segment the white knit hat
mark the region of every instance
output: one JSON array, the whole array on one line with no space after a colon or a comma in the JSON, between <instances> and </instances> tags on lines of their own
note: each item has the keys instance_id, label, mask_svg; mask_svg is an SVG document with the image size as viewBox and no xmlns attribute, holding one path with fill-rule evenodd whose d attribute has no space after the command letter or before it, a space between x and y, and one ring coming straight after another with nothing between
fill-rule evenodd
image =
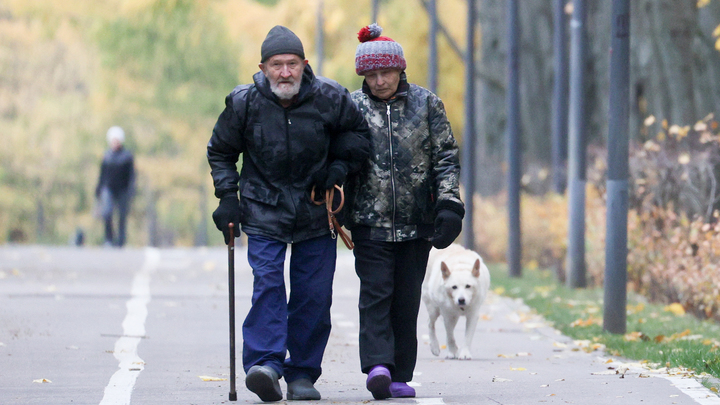
<instances>
[{"instance_id":1,"label":"white knit hat","mask_svg":"<svg viewBox=\"0 0 720 405\"><path fill-rule=\"evenodd\" d=\"M125 139L125 135L124 131L121 127L117 126L113 126L108 129L107 134L107 140L108 144L112 143L113 140L117 140L122 144L124 143Z\"/></svg>"}]
</instances>

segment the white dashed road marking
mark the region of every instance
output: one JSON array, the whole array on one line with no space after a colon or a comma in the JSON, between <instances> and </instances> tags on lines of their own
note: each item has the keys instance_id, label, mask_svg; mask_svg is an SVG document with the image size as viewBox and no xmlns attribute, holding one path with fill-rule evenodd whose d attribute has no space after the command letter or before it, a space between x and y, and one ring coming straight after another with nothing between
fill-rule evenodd
<instances>
[{"instance_id":1,"label":"white dashed road marking","mask_svg":"<svg viewBox=\"0 0 720 405\"><path fill-rule=\"evenodd\" d=\"M129 405L132 392L138 375L144 368L144 363L137 353L137 346L145 335L145 322L147 315L147 305L151 298L149 285L151 274L157 269L160 259L160 252L156 249L148 248L145 252L145 261L142 268L134 275L131 291L131 299L126 303L127 313L122 325L123 329L123 336L116 341L114 349L114 357L119 361L118 370L114 373L104 391L104 395L100 405Z\"/></svg>"}]
</instances>

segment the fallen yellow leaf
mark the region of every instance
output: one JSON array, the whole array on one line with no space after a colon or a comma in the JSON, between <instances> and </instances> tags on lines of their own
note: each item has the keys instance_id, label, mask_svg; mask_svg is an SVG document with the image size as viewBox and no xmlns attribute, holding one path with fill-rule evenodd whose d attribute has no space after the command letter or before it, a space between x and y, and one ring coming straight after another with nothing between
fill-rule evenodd
<instances>
[{"instance_id":1,"label":"fallen yellow leaf","mask_svg":"<svg viewBox=\"0 0 720 405\"><path fill-rule=\"evenodd\" d=\"M673 314L677 316L681 316L685 314L685 311L683 306L679 303L673 303L669 305L664 307L664 311L673 313Z\"/></svg>"},{"instance_id":2,"label":"fallen yellow leaf","mask_svg":"<svg viewBox=\"0 0 720 405\"><path fill-rule=\"evenodd\" d=\"M33 383L51 383L53 382L47 379L43 378L41 379L39 379L33 380Z\"/></svg>"},{"instance_id":3,"label":"fallen yellow leaf","mask_svg":"<svg viewBox=\"0 0 720 405\"><path fill-rule=\"evenodd\" d=\"M214 381L225 381L228 379L226 378L215 377L209 376L197 376L203 381L207 381L205 382Z\"/></svg>"},{"instance_id":4,"label":"fallen yellow leaf","mask_svg":"<svg viewBox=\"0 0 720 405\"><path fill-rule=\"evenodd\" d=\"M631 341L646 340L647 338L642 332L636 331L624 335L624 340L629 341Z\"/></svg>"},{"instance_id":5,"label":"fallen yellow leaf","mask_svg":"<svg viewBox=\"0 0 720 405\"><path fill-rule=\"evenodd\" d=\"M632 305L627 305L627 313L630 314L636 314L643 311L645 307L646 306L642 303L640 303L634 306Z\"/></svg>"},{"instance_id":6,"label":"fallen yellow leaf","mask_svg":"<svg viewBox=\"0 0 720 405\"><path fill-rule=\"evenodd\" d=\"M686 329L686 330L680 333L673 334L672 337L674 339L678 339L690 335L691 333L690 329Z\"/></svg>"},{"instance_id":7,"label":"fallen yellow leaf","mask_svg":"<svg viewBox=\"0 0 720 405\"><path fill-rule=\"evenodd\" d=\"M578 319L570 324L571 327L576 327L578 326L583 327L587 327L593 325L599 325L601 324L601 320L591 315L586 319Z\"/></svg>"},{"instance_id":8,"label":"fallen yellow leaf","mask_svg":"<svg viewBox=\"0 0 720 405\"><path fill-rule=\"evenodd\" d=\"M511 367L510 370L513 371L526 371L526 368L522 367L519 367L515 368Z\"/></svg>"}]
</instances>

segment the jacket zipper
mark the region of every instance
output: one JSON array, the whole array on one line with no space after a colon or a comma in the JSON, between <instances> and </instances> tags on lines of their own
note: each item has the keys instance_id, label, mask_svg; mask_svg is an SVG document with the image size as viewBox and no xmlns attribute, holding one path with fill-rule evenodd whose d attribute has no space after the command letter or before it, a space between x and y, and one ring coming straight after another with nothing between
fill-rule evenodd
<instances>
[{"instance_id":1,"label":"jacket zipper","mask_svg":"<svg viewBox=\"0 0 720 405\"><path fill-rule=\"evenodd\" d=\"M286 122L286 146L287 166L288 168L292 167L292 160L290 148L290 136L289 132L290 130L291 120L289 116L287 108L283 108ZM290 244L294 242L294 224L292 229L290 231L290 238L291 240ZM295 205L295 201L291 199L295 213L295 219L297 216L297 206ZM289 190L292 189L292 185L290 181L290 176L286 177L288 182L287 186Z\"/></svg>"},{"instance_id":2,"label":"jacket zipper","mask_svg":"<svg viewBox=\"0 0 720 405\"><path fill-rule=\"evenodd\" d=\"M392 239L394 242L397 241L396 234L395 219L396 215L396 189L395 185L394 164L394 151L392 139L391 109L390 103L386 103L386 107L388 123L388 137L390 153L390 163L391 185L393 203L392 206L392 232L393 234Z\"/></svg>"}]
</instances>

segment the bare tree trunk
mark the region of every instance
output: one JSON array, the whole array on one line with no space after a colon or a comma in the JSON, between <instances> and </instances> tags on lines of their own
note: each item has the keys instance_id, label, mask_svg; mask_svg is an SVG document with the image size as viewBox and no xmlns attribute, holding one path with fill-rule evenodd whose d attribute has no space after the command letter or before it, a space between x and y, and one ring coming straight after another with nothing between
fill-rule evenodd
<instances>
[{"instance_id":1,"label":"bare tree trunk","mask_svg":"<svg viewBox=\"0 0 720 405\"><path fill-rule=\"evenodd\" d=\"M502 169L502 163L504 159L504 137L506 121L505 100L505 78L507 48L505 12L504 0L482 0L479 6L479 22L482 35L481 39L480 50L482 54L479 64L479 70L492 75L492 81L485 74L479 77L479 90L476 94L477 119L476 126L478 135L477 150L477 163L476 190L481 195L494 195L504 188L504 177Z\"/></svg>"},{"instance_id":2,"label":"bare tree trunk","mask_svg":"<svg viewBox=\"0 0 720 405\"><path fill-rule=\"evenodd\" d=\"M697 26L697 9L695 0L641 0L633 2L634 9L632 14L635 18L632 24L634 45L633 54L634 58L636 99L639 104L637 111L642 115L652 114L659 120L667 119L670 124L684 125L693 123L698 118L695 106L693 64L694 66L693 35Z\"/></svg>"},{"instance_id":3,"label":"bare tree trunk","mask_svg":"<svg viewBox=\"0 0 720 405\"><path fill-rule=\"evenodd\" d=\"M695 101L697 112L700 118L711 112L715 113L716 120L720 114L720 86L718 82L720 75L720 52L714 48L716 39L712 35L713 30L720 24L720 1L713 1L706 6L698 10L698 24L694 39L693 49L695 50L693 74L697 84L695 88L700 90L695 92Z\"/></svg>"}]
</instances>

